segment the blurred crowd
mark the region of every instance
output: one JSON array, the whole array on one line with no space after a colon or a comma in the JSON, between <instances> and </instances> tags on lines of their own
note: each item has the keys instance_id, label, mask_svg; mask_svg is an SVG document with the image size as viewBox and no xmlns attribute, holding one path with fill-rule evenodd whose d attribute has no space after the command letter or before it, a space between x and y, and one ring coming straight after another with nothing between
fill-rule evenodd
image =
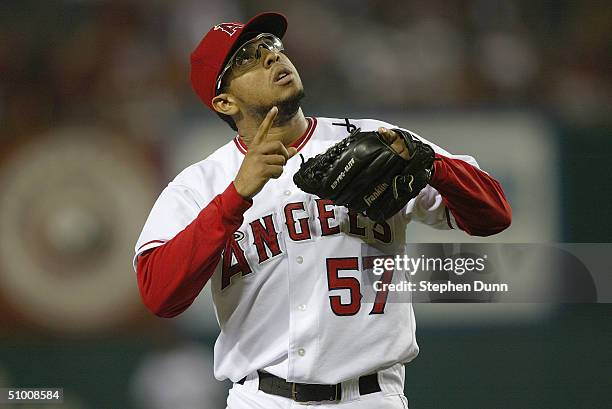
<instances>
[{"instance_id":1,"label":"blurred crowd","mask_svg":"<svg viewBox=\"0 0 612 409\"><path fill-rule=\"evenodd\" d=\"M349 0L324 1L168 0L5 0L0 9L0 135L3 139L29 136L66 122L83 122L115 127L138 138L155 140L190 118L214 119L194 96L189 84L189 54L209 27L220 21L243 21L261 10L278 10L288 17L289 29L285 39L286 51L299 69L306 87L308 113L328 115L327 110L349 111L487 108L492 107L533 108L573 123L589 125L610 121L611 91L610 65L612 9L606 1L557 1L443 0L413 1Z\"/></svg>"}]
</instances>

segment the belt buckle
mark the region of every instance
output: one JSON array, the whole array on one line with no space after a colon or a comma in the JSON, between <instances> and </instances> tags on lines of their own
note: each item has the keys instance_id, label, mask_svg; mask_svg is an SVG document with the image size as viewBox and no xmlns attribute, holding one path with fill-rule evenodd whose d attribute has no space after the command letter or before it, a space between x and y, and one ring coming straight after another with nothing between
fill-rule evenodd
<instances>
[{"instance_id":1,"label":"belt buckle","mask_svg":"<svg viewBox=\"0 0 612 409\"><path fill-rule=\"evenodd\" d=\"M301 400L298 397L298 393L296 387L297 383L293 382L291 384L291 397L293 401L300 403L311 403L311 401Z\"/></svg>"},{"instance_id":2,"label":"belt buckle","mask_svg":"<svg viewBox=\"0 0 612 409\"><path fill-rule=\"evenodd\" d=\"M291 397L293 401L301 403L319 402L321 401L309 401L299 400L295 382L291 383ZM341 400L341 384L339 383L334 385L334 392L333 396L330 396L329 401L333 401L337 402Z\"/></svg>"},{"instance_id":3,"label":"belt buckle","mask_svg":"<svg viewBox=\"0 0 612 409\"><path fill-rule=\"evenodd\" d=\"M292 400L296 401L297 403L297 395L296 384L297 383L293 382L291 384L291 394Z\"/></svg>"}]
</instances>

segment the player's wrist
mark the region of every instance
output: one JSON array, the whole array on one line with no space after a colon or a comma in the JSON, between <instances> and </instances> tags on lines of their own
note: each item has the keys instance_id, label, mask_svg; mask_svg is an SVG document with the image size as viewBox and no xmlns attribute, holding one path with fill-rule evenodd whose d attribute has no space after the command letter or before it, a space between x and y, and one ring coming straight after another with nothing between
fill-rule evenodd
<instances>
[{"instance_id":1,"label":"player's wrist","mask_svg":"<svg viewBox=\"0 0 612 409\"><path fill-rule=\"evenodd\" d=\"M239 196L243 199L247 201L251 201L252 200L252 196L249 192L244 186L241 180L237 178L237 179L233 181L233 183L234 189Z\"/></svg>"},{"instance_id":2,"label":"player's wrist","mask_svg":"<svg viewBox=\"0 0 612 409\"><path fill-rule=\"evenodd\" d=\"M252 200L241 195L239 191L237 190L234 182L232 182L223 193L224 211L227 213L236 215L240 214L240 215L250 207L252 206Z\"/></svg>"}]
</instances>

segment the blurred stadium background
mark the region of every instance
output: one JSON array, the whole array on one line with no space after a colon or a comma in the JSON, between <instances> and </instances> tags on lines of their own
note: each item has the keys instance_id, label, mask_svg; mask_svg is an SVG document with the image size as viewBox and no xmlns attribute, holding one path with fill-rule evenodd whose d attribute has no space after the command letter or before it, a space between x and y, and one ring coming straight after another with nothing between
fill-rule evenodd
<instances>
[{"instance_id":1,"label":"blurred stadium background","mask_svg":"<svg viewBox=\"0 0 612 409\"><path fill-rule=\"evenodd\" d=\"M481 0L378 1L100 0L1 1L0 12L0 387L64 387L65 403L57 408L211 409L224 407L227 385L212 378L212 347L217 331L207 289L189 311L174 320L156 319L146 312L140 302L131 263L133 245L156 196L177 171L202 158L233 136L232 131L197 100L188 83L188 55L209 27L220 21L243 21L261 10L281 10L290 20L285 49L298 68L306 87L305 113L313 116L368 117L383 119L409 128L456 153L474 154L482 167L502 181L514 210L513 227L494 239L509 242L610 242L612 227L612 186L608 156L612 150L611 4L605 1L515 1ZM412 408L603 408L610 404L612 310L609 305L495 306L417 305L420 356L407 367L406 391ZM445 235L414 227L412 241L467 241L460 233Z\"/></svg>"}]
</instances>

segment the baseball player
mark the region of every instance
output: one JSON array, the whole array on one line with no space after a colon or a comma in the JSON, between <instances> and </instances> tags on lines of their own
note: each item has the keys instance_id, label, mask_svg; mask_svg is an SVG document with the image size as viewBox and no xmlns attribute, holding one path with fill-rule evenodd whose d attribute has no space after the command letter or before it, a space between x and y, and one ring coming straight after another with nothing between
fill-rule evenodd
<instances>
[{"instance_id":1,"label":"baseball player","mask_svg":"<svg viewBox=\"0 0 612 409\"><path fill-rule=\"evenodd\" d=\"M361 303L362 284L359 280L361 246L404 242L408 223L421 222L437 229L460 229L471 235L485 236L500 232L510 225L511 209L498 182L482 171L472 157L454 155L414 134L420 140L434 148L436 157L430 183L396 215L381 223L298 189L292 179L302 161L330 148L356 128L378 131L401 156L410 156L391 124L371 119L342 119L305 116L300 107L304 89L298 72L284 51L281 40L288 25L283 15L264 12L245 23L222 23L211 28L191 55L191 83L200 100L238 132L234 138L205 159L184 169L163 191L153 207L137 243L134 262L143 303L159 317L174 317L188 308L209 280L220 331L214 350L215 377L234 381L227 400L228 409L289 408L308 403L324 408L407 408L404 392L404 365L417 355L414 314L411 303Z\"/></svg>"}]
</instances>

